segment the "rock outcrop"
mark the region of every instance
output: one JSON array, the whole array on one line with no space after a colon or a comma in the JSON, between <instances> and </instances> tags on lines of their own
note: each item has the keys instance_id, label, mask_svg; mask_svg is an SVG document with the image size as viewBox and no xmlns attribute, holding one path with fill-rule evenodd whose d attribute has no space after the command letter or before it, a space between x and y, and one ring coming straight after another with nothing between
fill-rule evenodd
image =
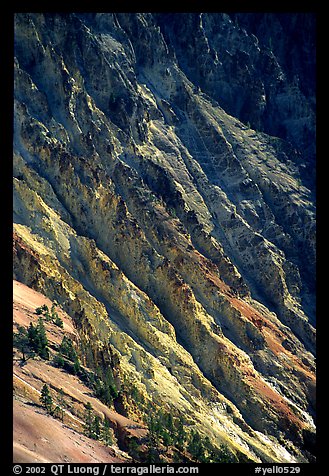
<instances>
[{"instance_id":1,"label":"rock outcrop","mask_svg":"<svg viewBox=\"0 0 329 476\"><path fill-rule=\"evenodd\" d=\"M175 415L184 415L187 427L195 428L218 448L224 443L238 461L312 462L315 408L315 207L313 186L304 180L303 165L312 166L299 155L304 143L299 141L302 116L311 137L315 127L311 95L289 94L292 79L283 77L288 66L282 59L284 52L264 46L254 30L223 14L184 14L184 29L177 36L182 14L18 14L15 19L14 216L14 278L58 302L72 318L85 348L91 348L88 365L102 361L105 368L114 357L121 363L117 378L118 387L129 381L154 408L164 407ZM279 100L283 88L294 107L285 109ZM143 408L126 407L127 416L143 416ZM278 122L287 125L284 135L278 132ZM300 124L292 138L292 123ZM245 86L245 78L254 85L252 89ZM271 134L250 129L250 125Z\"/></svg>"}]
</instances>

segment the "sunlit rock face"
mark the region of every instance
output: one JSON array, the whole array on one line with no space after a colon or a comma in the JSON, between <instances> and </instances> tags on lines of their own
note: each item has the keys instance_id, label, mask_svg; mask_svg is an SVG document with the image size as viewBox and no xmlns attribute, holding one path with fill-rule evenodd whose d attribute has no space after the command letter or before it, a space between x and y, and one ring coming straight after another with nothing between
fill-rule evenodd
<instances>
[{"instance_id":1,"label":"sunlit rock face","mask_svg":"<svg viewBox=\"0 0 329 476\"><path fill-rule=\"evenodd\" d=\"M164 407L186 418L186 424L210 438L214 445L226 444L239 461L312 462L315 412L315 207L312 180L305 180L305 170L314 167L314 94L311 65L307 93L300 87L302 56L291 34L294 22L285 31L275 16L267 18L272 38L264 27L256 29L252 15L188 14L107 13L103 14L37 14L15 15L14 211L14 278L56 300L72 319L87 343L89 334L101 344L114 349L120 362L120 378L133 383L155 408ZM305 146L301 132L303 119L309 135L309 160L305 160ZM311 53L313 25L310 15L304 39ZM286 61L293 41L299 61Z\"/></svg>"}]
</instances>

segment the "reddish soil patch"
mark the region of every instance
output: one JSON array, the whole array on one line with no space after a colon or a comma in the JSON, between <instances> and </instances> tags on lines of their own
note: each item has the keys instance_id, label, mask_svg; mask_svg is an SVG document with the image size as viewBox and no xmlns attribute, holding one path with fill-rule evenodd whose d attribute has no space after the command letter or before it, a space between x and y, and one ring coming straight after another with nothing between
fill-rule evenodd
<instances>
[{"instance_id":1,"label":"reddish soil patch","mask_svg":"<svg viewBox=\"0 0 329 476\"><path fill-rule=\"evenodd\" d=\"M281 396L277 393L263 381L257 378L248 376L245 379L249 385L261 398L269 403L269 407L273 409L279 417L285 421L287 427L295 426L297 428L302 428L304 425L302 421L295 415Z\"/></svg>"},{"instance_id":2,"label":"reddish soil patch","mask_svg":"<svg viewBox=\"0 0 329 476\"><path fill-rule=\"evenodd\" d=\"M117 457L113 449L104 445L99 442L92 440L64 425L59 421L47 415L40 409L36 409L16 400L13 405L14 409L14 423L13 427L14 435L14 463L52 462L53 463L71 463L75 462L84 463L100 463L104 462L117 463L127 462L123 458Z\"/></svg>"},{"instance_id":3,"label":"reddish soil patch","mask_svg":"<svg viewBox=\"0 0 329 476\"><path fill-rule=\"evenodd\" d=\"M242 315L252 322L257 327L264 337L267 346L275 355L284 354L288 357L288 361L282 361L282 364L288 369L293 369L298 372L306 378L315 382L315 376L301 360L298 356L294 354L284 347L282 346L282 342L286 339L286 335L272 322L247 303L246 303L234 297L229 299L234 308L240 311Z\"/></svg>"},{"instance_id":4,"label":"reddish soil patch","mask_svg":"<svg viewBox=\"0 0 329 476\"><path fill-rule=\"evenodd\" d=\"M14 255L18 255L16 254L21 250L26 251L35 258L39 257L38 253L31 249L15 231L13 234L13 251Z\"/></svg>"},{"instance_id":5,"label":"reddish soil patch","mask_svg":"<svg viewBox=\"0 0 329 476\"><path fill-rule=\"evenodd\" d=\"M267 326L270 324L266 318L255 309L247 303L235 297L230 297L229 300L235 309L239 310L243 315L243 316L247 318L257 326L255 327L262 328L263 326Z\"/></svg>"}]
</instances>

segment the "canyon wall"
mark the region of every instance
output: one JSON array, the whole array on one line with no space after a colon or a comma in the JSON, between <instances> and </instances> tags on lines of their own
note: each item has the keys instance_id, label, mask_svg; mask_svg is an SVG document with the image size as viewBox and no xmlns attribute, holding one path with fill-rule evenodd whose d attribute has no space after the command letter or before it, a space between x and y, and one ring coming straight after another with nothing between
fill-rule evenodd
<instances>
[{"instance_id":1,"label":"canyon wall","mask_svg":"<svg viewBox=\"0 0 329 476\"><path fill-rule=\"evenodd\" d=\"M165 407L175 415L183 415L187 426L208 437L217 448L224 442L238 461L308 462L314 459L315 377L315 219L314 180L305 170L314 170L314 93L311 72L307 92L299 84L302 60L286 63L291 37L279 43L280 18L268 17L274 33L272 38L246 14L241 17L223 14L149 14L145 13L63 14L15 14L14 213L14 278L58 302L72 319L86 346L91 340L107 353L114 348L121 367L117 382L130 381L155 408ZM304 43L311 52L313 25L311 15ZM305 155L304 130L308 133L307 161Z\"/></svg>"}]
</instances>

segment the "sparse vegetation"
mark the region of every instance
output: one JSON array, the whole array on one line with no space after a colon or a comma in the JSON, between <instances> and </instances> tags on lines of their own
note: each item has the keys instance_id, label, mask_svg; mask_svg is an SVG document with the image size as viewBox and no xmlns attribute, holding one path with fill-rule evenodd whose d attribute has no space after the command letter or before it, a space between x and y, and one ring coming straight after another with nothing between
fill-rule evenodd
<instances>
[{"instance_id":1,"label":"sparse vegetation","mask_svg":"<svg viewBox=\"0 0 329 476\"><path fill-rule=\"evenodd\" d=\"M59 418L63 423L65 412L63 408L65 404L64 399L64 394L62 388L58 393L57 399L58 401L56 406L55 404L49 388L47 384L44 384L41 391L40 401L43 407L45 408L46 412L55 418Z\"/></svg>"},{"instance_id":2,"label":"sparse vegetation","mask_svg":"<svg viewBox=\"0 0 329 476\"><path fill-rule=\"evenodd\" d=\"M128 442L128 453L134 458L138 460L140 457L140 450L141 452L140 446L136 440L135 438L130 438Z\"/></svg>"},{"instance_id":3,"label":"sparse vegetation","mask_svg":"<svg viewBox=\"0 0 329 476\"><path fill-rule=\"evenodd\" d=\"M125 394L130 402L135 404L142 414L147 415L145 419L148 429L148 435L144 444L132 437L129 441L128 453L138 461L153 463L159 463L171 460L178 462L233 462L234 458L225 446L219 450L213 446L207 436L201 436L197 430L188 428L182 415L174 416L171 412L160 409L155 413L153 406L147 405L137 386L126 380L123 386ZM78 377L91 389L95 392L95 396L104 403L109 406L113 404L113 400L119 396L111 367L104 369L99 366L94 372L82 367L72 339L64 335L57 353L53 359L53 364ZM39 316L37 326L31 322L28 328L18 327L18 331L14 336L14 342L16 346L22 353L23 360L36 355L48 360L49 356L48 341L44 324L44 320L54 322L58 316L54 304L50 312L45 304L36 309L35 313ZM114 434L109 422L106 418L102 420L99 415L94 412L92 405L88 402L85 406L83 419L84 423L84 434L90 438L101 441L107 445L112 445L114 440ZM40 401L46 412L64 422L65 408L64 393L61 388L54 401L47 384L44 384L41 392Z\"/></svg>"},{"instance_id":4,"label":"sparse vegetation","mask_svg":"<svg viewBox=\"0 0 329 476\"><path fill-rule=\"evenodd\" d=\"M92 424L93 438L98 440L99 438L100 440L101 432L101 420L99 416L94 414Z\"/></svg>"},{"instance_id":5,"label":"sparse vegetation","mask_svg":"<svg viewBox=\"0 0 329 476\"><path fill-rule=\"evenodd\" d=\"M59 316L56 310L56 306L54 302L51 307L51 311L49 313L49 309L47 305L45 304L35 309L35 314L44 317L47 322L52 322L56 325L62 328L64 327L63 321Z\"/></svg>"},{"instance_id":6,"label":"sparse vegetation","mask_svg":"<svg viewBox=\"0 0 329 476\"><path fill-rule=\"evenodd\" d=\"M43 315L48 312L49 312L49 309L47 305L43 304L42 306L36 308L35 310L35 314L39 315Z\"/></svg>"},{"instance_id":7,"label":"sparse vegetation","mask_svg":"<svg viewBox=\"0 0 329 476\"><path fill-rule=\"evenodd\" d=\"M68 337L64 336L61 343L59 347L58 353L54 356L53 360L53 364L57 367L59 367L74 375L78 375L81 369L80 362L76 351L74 348L72 340Z\"/></svg>"},{"instance_id":8,"label":"sparse vegetation","mask_svg":"<svg viewBox=\"0 0 329 476\"><path fill-rule=\"evenodd\" d=\"M38 322L35 327L31 321L27 331L27 336L30 348L34 353L38 355L45 360L49 360L49 355L48 341L42 317L40 315Z\"/></svg>"},{"instance_id":9,"label":"sparse vegetation","mask_svg":"<svg viewBox=\"0 0 329 476\"><path fill-rule=\"evenodd\" d=\"M87 402L87 404L85 404L84 425L84 431L85 435L91 438L93 438L93 410L92 406L90 402Z\"/></svg>"},{"instance_id":10,"label":"sparse vegetation","mask_svg":"<svg viewBox=\"0 0 329 476\"><path fill-rule=\"evenodd\" d=\"M22 326L18 326L18 332L14 333L13 340L13 344L22 354L22 359L24 363L28 358L32 358L35 356L35 352L31 349L30 340L28 334L28 332L26 328Z\"/></svg>"},{"instance_id":11,"label":"sparse vegetation","mask_svg":"<svg viewBox=\"0 0 329 476\"><path fill-rule=\"evenodd\" d=\"M64 335L64 336L61 343L59 347L59 352L73 362L78 361L78 356L73 344L73 341L68 337Z\"/></svg>"},{"instance_id":12,"label":"sparse vegetation","mask_svg":"<svg viewBox=\"0 0 329 476\"><path fill-rule=\"evenodd\" d=\"M61 319L56 311L56 307L54 303L53 302L51 309L51 319L54 323L56 325L61 328L65 327L64 326L63 320Z\"/></svg>"},{"instance_id":13,"label":"sparse vegetation","mask_svg":"<svg viewBox=\"0 0 329 476\"><path fill-rule=\"evenodd\" d=\"M160 410L155 413L150 411L147 417L148 434L147 443L147 451L143 458L150 463L163 462L167 454L174 455L175 462L179 462L194 461L200 463L232 463L237 461L234 455L233 455L224 444L219 448L215 447L207 436L203 436L195 429L187 429L182 416L175 417L169 412ZM133 452L137 451L136 445L134 445Z\"/></svg>"},{"instance_id":14,"label":"sparse vegetation","mask_svg":"<svg viewBox=\"0 0 329 476\"><path fill-rule=\"evenodd\" d=\"M40 401L47 412L47 413L52 414L53 408L53 401L49 388L47 384L44 384L41 391Z\"/></svg>"},{"instance_id":15,"label":"sparse vegetation","mask_svg":"<svg viewBox=\"0 0 329 476\"><path fill-rule=\"evenodd\" d=\"M114 380L112 371L110 367L104 370L99 367L96 372L96 376L94 386L95 394L101 401L107 405L111 405L114 399L118 397L118 392L116 388Z\"/></svg>"},{"instance_id":16,"label":"sparse vegetation","mask_svg":"<svg viewBox=\"0 0 329 476\"><path fill-rule=\"evenodd\" d=\"M113 432L110 426L109 421L105 418L102 420L98 415L94 413L93 408L90 402L85 403L84 424L84 431L85 435L92 439L99 440L103 441L107 446L113 444Z\"/></svg>"},{"instance_id":17,"label":"sparse vegetation","mask_svg":"<svg viewBox=\"0 0 329 476\"><path fill-rule=\"evenodd\" d=\"M152 463L162 463L167 461L184 462L233 462L234 458L225 446L220 449L214 447L207 436L202 436L197 430L188 428L182 415L174 415L169 411L158 409L154 413L154 406L146 403L137 386L128 381L124 383L122 390L132 405L132 401L142 414L147 415L145 419L148 429L148 435L144 443L135 438L129 439L128 453L138 461ZM95 396L107 405L112 405L114 399L119 396L111 367L103 368L97 366L96 371L91 371L81 366L75 345L71 338L64 335L61 343L58 347L58 351L53 360L54 365L80 378L82 382L95 392ZM54 321L57 316L54 304L49 314L48 307L45 305L35 310L38 317L37 326L31 322L28 328L18 327L18 331L14 336L15 345L22 353L23 361L30 356L38 355L45 359L49 359L48 341L43 320ZM102 419L94 411L90 401L86 405L83 418L84 424L84 434L90 438L101 441L106 445L112 445L114 440L114 433L107 418ZM64 391L60 389L55 397L51 395L48 385L44 384L41 391L40 402L49 415L64 421L65 409Z\"/></svg>"},{"instance_id":18,"label":"sparse vegetation","mask_svg":"<svg viewBox=\"0 0 329 476\"><path fill-rule=\"evenodd\" d=\"M47 322L52 322L63 329L63 321L58 315L55 309L55 304L52 305L51 312L46 304L43 305L35 309L35 313L38 317L37 326L31 321L27 329L22 326L18 326L18 331L14 334L13 343L16 348L22 352L22 360L25 361L29 358L33 358L37 355L46 360L50 359L49 345L45 327L44 324L44 320ZM57 361L58 366L62 366L58 363Z\"/></svg>"},{"instance_id":19,"label":"sparse vegetation","mask_svg":"<svg viewBox=\"0 0 329 476\"><path fill-rule=\"evenodd\" d=\"M103 423L103 425L101 431L101 438L104 443L108 446L112 445L114 441L113 435L113 431L110 426L110 424L107 418L104 418Z\"/></svg>"},{"instance_id":20,"label":"sparse vegetation","mask_svg":"<svg viewBox=\"0 0 329 476\"><path fill-rule=\"evenodd\" d=\"M77 375L82 382L94 391L96 397L105 404L109 406L113 405L113 399L118 398L118 392L114 380L111 367L109 367L105 370L98 367L96 372L90 371L81 366L79 358L72 341L69 337L64 336L56 354L53 359L53 365L63 369L70 374Z\"/></svg>"},{"instance_id":21,"label":"sparse vegetation","mask_svg":"<svg viewBox=\"0 0 329 476\"><path fill-rule=\"evenodd\" d=\"M64 420L64 416L65 412L64 408L66 404L65 403L64 396L64 392L62 388L58 391L58 393L57 397L59 412L59 416L63 423Z\"/></svg>"}]
</instances>

